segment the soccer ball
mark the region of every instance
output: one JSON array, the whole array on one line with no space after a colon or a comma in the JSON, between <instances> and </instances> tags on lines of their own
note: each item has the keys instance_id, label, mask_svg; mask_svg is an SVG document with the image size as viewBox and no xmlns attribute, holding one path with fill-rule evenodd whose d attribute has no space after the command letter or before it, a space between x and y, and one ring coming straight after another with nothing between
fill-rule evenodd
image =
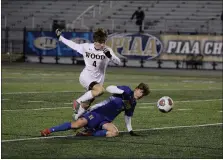
<instances>
[{"instance_id":1,"label":"soccer ball","mask_svg":"<svg viewBox=\"0 0 223 160\"><path fill-rule=\"evenodd\" d=\"M171 111L173 107L173 101L170 97L166 96L161 97L158 101L157 104L158 109L162 112L165 113L166 113Z\"/></svg>"}]
</instances>

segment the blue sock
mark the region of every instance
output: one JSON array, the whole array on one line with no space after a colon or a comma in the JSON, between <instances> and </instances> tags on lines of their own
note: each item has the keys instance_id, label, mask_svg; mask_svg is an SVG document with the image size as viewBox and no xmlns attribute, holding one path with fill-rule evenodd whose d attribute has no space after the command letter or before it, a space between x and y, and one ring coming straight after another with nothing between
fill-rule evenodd
<instances>
[{"instance_id":1,"label":"blue sock","mask_svg":"<svg viewBox=\"0 0 223 160\"><path fill-rule=\"evenodd\" d=\"M105 137L107 132L107 130L97 130L99 131L95 131L93 134L93 136L100 137Z\"/></svg>"},{"instance_id":2,"label":"blue sock","mask_svg":"<svg viewBox=\"0 0 223 160\"><path fill-rule=\"evenodd\" d=\"M51 128L50 127L50 132L54 132L63 131L70 130L71 128L71 122L66 122L60 125L56 126L55 126Z\"/></svg>"}]
</instances>

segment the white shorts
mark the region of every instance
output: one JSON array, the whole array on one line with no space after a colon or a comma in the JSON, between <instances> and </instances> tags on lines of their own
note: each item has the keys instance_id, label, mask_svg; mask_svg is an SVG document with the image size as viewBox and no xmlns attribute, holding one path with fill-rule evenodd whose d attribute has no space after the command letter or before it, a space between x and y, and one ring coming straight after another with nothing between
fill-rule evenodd
<instances>
[{"instance_id":1,"label":"white shorts","mask_svg":"<svg viewBox=\"0 0 223 160\"><path fill-rule=\"evenodd\" d=\"M103 85L104 81L104 75L101 76L96 78L91 75L90 73L86 72L81 72L79 79L80 84L87 90L89 90L89 86L92 82L96 82L102 85Z\"/></svg>"}]
</instances>

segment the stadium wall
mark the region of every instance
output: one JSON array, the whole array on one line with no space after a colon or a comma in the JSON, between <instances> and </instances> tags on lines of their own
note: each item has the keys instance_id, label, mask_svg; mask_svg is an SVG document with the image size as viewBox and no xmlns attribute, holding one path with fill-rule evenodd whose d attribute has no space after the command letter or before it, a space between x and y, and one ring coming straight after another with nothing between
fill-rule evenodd
<instances>
[{"instance_id":1,"label":"stadium wall","mask_svg":"<svg viewBox=\"0 0 223 160\"><path fill-rule=\"evenodd\" d=\"M117 56L122 57L123 61L122 65L126 67L139 67L162 68L176 68L183 69L187 68L194 69L211 69L222 70L222 60L223 50L222 35L183 35L163 34L151 35L146 33L142 34L136 33L114 33L109 35L106 45L107 45L113 49ZM78 52L74 51L65 45L58 41L54 33L49 31L28 31L24 30L24 45L23 50L26 63L27 62L47 63L70 64L84 64L82 57ZM74 41L78 43L92 42L92 32L64 32L63 34L66 38Z\"/></svg>"}]
</instances>

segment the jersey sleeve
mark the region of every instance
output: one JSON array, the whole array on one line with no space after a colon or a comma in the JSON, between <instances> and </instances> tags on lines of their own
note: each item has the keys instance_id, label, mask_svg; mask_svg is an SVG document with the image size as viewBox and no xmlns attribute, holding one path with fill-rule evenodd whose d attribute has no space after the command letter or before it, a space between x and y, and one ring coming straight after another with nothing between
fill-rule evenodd
<instances>
[{"instance_id":1,"label":"jersey sleeve","mask_svg":"<svg viewBox=\"0 0 223 160\"><path fill-rule=\"evenodd\" d=\"M69 40L65 38L62 36L60 36L59 41L63 42L63 43L74 50L76 50L78 53L83 54L83 49L85 44L80 44L76 43L71 40Z\"/></svg>"},{"instance_id":2,"label":"jersey sleeve","mask_svg":"<svg viewBox=\"0 0 223 160\"><path fill-rule=\"evenodd\" d=\"M110 53L112 56L110 60L111 62L117 65L121 65L121 61L120 58L117 57L111 48L109 48Z\"/></svg>"},{"instance_id":3,"label":"jersey sleeve","mask_svg":"<svg viewBox=\"0 0 223 160\"><path fill-rule=\"evenodd\" d=\"M120 89L116 86L112 85L108 86L106 89L109 93L116 94L123 94L124 90Z\"/></svg>"},{"instance_id":4,"label":"jersey sleeve","mask_svg":"<svg viewBox=\"0 0 223 160\"><path fill-rule=\"evenodd\" d=\"M132 91L130 88L131 87L125 86L118 86L116 87L124 91L125 93L126 94L131 95Z\"/></svg>"},{"instance_id":5,"label":"jersey sleeve","mask_svg":"<svg viewBox=\"0 0 223 160\"><path fill-rule=\"evenodd\" d=\"M134 110L135 110L136 102L134 99L133 95L133 91L129 88L131 87L125 86L117 86L118 88L124 90L125 94L124 93L125 97L124 99L128 100L128 102L125 107L126 108L125 111L125 115L130 117L133 116Z\"/></svg>"},{"instance_id":6,"label":"jersey sleeve","mask_svg":"<svg viewBox=\"0 0 223 160\"><path fill-rule=\"evenodd\" d=\"M127 110L125 110L125 115L129 117L132 117L135 109L135 104L132 104L131 109Z\"/></svg>"}]
</instances>

